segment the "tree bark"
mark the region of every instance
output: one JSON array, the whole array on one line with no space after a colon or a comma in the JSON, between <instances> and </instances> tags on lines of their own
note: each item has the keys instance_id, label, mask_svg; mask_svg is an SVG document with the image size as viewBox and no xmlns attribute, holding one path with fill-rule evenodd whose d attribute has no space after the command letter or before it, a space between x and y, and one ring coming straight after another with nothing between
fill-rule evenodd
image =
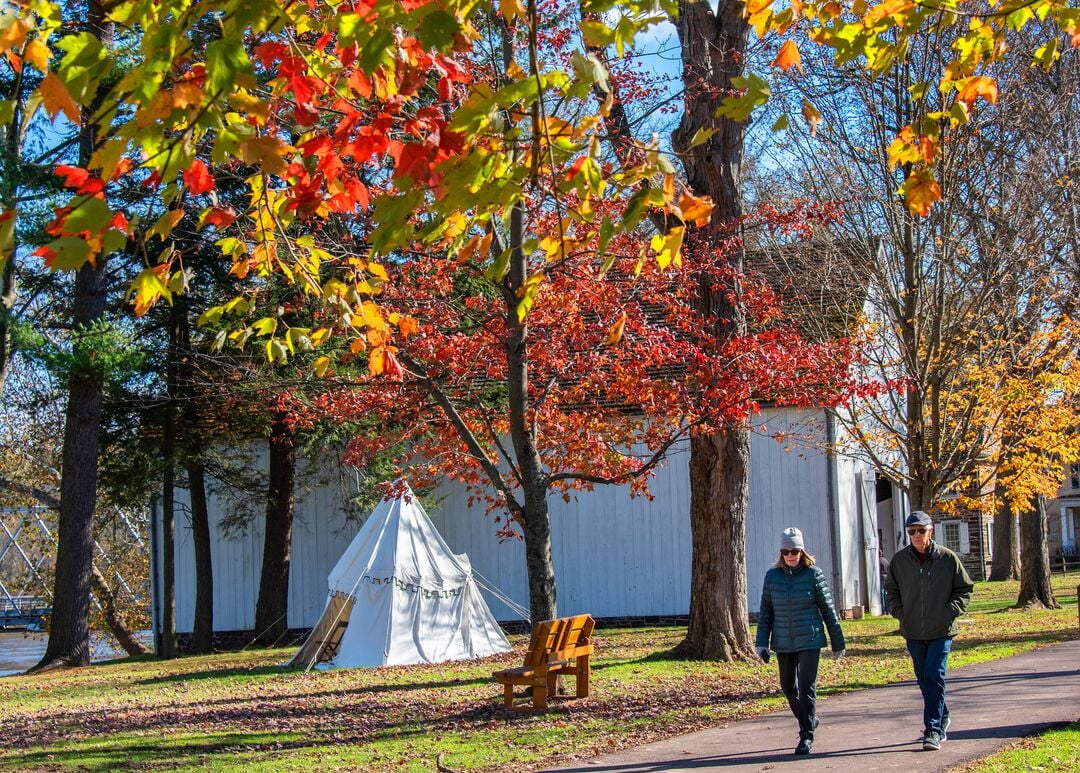
<instances>
[{"instance_id":1,"label":"tree bark","mask_svg":"<svg viewBox=\"0 0 1080 773\"><path fill-rule=\"evenodd\" d=\"M30 671L89 664L89 614L94 543L93 533L97 486L97 462L103 400L103 376L88 366L84 371L74 371L70 378L63 445L54 593L47 648L42 658ZM85 263L76 274L72 312L73 330L84 331L103 318L105 306L105 258L101 255L95 264ZM98 145L98 131L93 119L98 104L83 110L83 124L79 139L79 161L86 164ZM87 12L87 28L107 46L112 41L112 25L106 22L103 6L98 2L89 2ZM92 353L84 351L87 342L76 342L75 362L89 361Z\"/></svg>"},{"instance_id":2,"label":"tree bark","mask_svg":"<svg viewBox=\"0 0 1080 773\"><path fill-rule=\"evenodd\" d=\"M993 551L991 571L989 579L993 581L1015 580L1021 578L1021 563L1019 554L1020 536L1018 519L1002 496L993 527Z\"/></svg>"},{"instance_id":3,"label":"tree bark","mask_svg":"<svg viewBox=\"0 0 1080 773\"><path fill-rule=\"evenodd\" d=\"M175 422L170 417L167 421L165 432L166 440L163 444L164 467L163 472L162 517L162 574L161 627L159 645L161 658L172 659L178 656L175 621L175 495Z\"/></svg>"},{"instance_id":4,"label":"tree bark","mask_svg":"<svg viewBox=\"0 0 1080 773\"><path fill-rule=\"evenodd\" d=\"M1020 589L1017 602L1018 607L1042 607L1056 609L1061 607L1054 597L1052 586L1048 542L1048 519L1045 496L1040 494L1032 499L1032 511L1020 517L1021 561Z\"/></svg>"},{"instance_id":5,"label":"tree bark","mask_svg":"<svg viewBox=\"0 0 1080 773\"><path fill-rule=\"evenodd\" d=\"M205 654L213 651L213 578L212 543L205 480L205 469L199 397L195 388L194 363L195 353L192 349L188 301L183 295L175 299L176 342L179 356L177 360L177 394L182 405L183 429L181 449L188 480L192 537L195 566L195 607L191 646L193 652Z\"/></svg>"},{"instance_id":6,"label":"tree bark","mask_svg":"<svg viewBox=\"0 0 1080 773\"><path fill-rule=\"evenodd\" d=\"M692 463L690 468L692 556L691 603L687 635L674 652L678 656L715 660L731 660L746 656L753 650L748 624L745 527L745 509L748 496L746 463L749 457L748 436L743 432L727 432L694 437L691 442Z\"/></svg>"},{"instance_id":7,"label":"tree bark","mask_svg":"<svg viewBox=\"0 0 1080 773\"><path fill-rule=\"evenodd\" d=\"M195 447L190 449L186 464L190 496L192 535L196 578L195 610L191 646L192 652L206 654L213 651L213 573L211 540L205 483L205 473L200 444L196 442Z\"/></svg>"},{"instance_id":8,"label":"tree bark","mask_svg":"<svg viewBox=\"0 0 1080 773\"><path fill-rule=\"evenodd\" d=\"M175 502L177 458L177 421L179 394L179 371L181 355L180 344L182 324L180 318L181 313L187 313L184 304L173 304L169 309L168 345L165 369L167 401L165 412L161 452L163 464L162 495L162 569L161 629L159 643L159 654L166 659L174 659L179 655L176 634L175 609L175 585L176 581L175 542L176 509Z\"/></svg>"},{"instance_id":9,"label":"tree bark","mask_svg":"<svg viewBox=\"0 0 1080 773\"><path fill-rule=\"evenodd\" d=\"M294 439L283 412L278 412L273 419L269 447L269 481L265 525L265 533L259 595L257 600L255 618L255 642L267 645L277 644L287 632L288 595L291 555L291 536L294 516L296 460Z\"/></svg>"},{"instance_id":10,"label":"tree bark","mask_svg":"<svg viewBox=\"0 0 1080 773\"><path fill-rule=\"evenodd\" d=\"M688 633L675 651L681 657L728 660L753 657L747 610L745 534L748 493L749 435L745 427L734 425L712 436L692 438L690 459L692 558ZM745 125L716 115L718 100L735 89L732 79L743 74L748 31L742 2L720 0L715 14L707 3L680 0L676 24L682 50L685 109L680 125L673 134L673 145L682 157L689 185L696 194L711 196L715 206L711 226L696 236L696 248L707 249L720 238L736 234L743 213L741 173ZM730 299L727 293L716 294L701 280L700 302L704 310L713 315L721 335L738 336L746 327L745 313L740 304L741 290L736 286ZM727 264L738 273L744 268L742 242L725 257ZM691 148L691 141L699 129L716 130L705 143Z\"/></svg>"}]
</instances>

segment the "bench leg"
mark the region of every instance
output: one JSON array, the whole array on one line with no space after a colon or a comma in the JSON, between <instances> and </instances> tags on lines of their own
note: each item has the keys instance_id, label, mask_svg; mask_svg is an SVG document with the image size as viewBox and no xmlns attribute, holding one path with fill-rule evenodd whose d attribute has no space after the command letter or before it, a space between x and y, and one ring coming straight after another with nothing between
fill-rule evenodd
<instances>
[{"instance_id":1,"label":"bench leg","mask_svg":"<svg viewBox=\"0 0 1080 773\"><path fill-rule=\"evenodd\" d=\"M504 704L506 708L513 708L514 704L514 692L513 685L509 683L504 683Z\"/></svg>"},{"instance_id":2,"label":"bench leg","mask_svg":"<svg viewBox=\"0 0 1080 773\"><path fill-rule=\"evenodd\" d=\"M547 706L548 689L546 684L534 684L533 689L533 709L544 710L548 707Z\"/></svg>"},{"instance_id":3,"label":"bench leg","mask_svg":"<svg viewBox=\"0 0 1080 773\"><path fill-rule=\"evenodd\" d=\"M585 655L577 658L576 679L576 694L578 699L589 697L589 689L590 669L589 656Z\"/></svg>"}]
</instances>

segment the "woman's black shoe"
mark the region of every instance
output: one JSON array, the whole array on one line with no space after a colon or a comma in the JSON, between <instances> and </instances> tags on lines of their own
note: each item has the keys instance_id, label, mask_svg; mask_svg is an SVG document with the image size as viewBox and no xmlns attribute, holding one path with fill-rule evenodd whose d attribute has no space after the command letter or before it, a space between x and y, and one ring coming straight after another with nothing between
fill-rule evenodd
<instances>
[{"instance_id":1,"label":"woman's black shoe","mask_svg":"<svg viewBox=\"0 0 1080 773\"><path fill-rule=\"evenodd\" d=\"M810 754L813 742L809 739L803 738L799 742L794 752L797 755L806 755Z\"/></svg>"}]
</instances>

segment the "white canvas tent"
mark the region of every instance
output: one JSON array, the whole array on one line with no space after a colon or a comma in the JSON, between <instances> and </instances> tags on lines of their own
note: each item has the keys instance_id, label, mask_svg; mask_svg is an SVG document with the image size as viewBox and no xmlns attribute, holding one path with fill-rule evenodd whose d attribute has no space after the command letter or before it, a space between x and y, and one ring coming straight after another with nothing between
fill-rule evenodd
<instances>
[{"instance_id":1,"label":"white canvas tent","mask_svg":"<svg viewBox=\"0 0 1080 773\"><path fill-rule=\"evenodd\" d=\"M453 555L411 490L406 484L404 496L384 499L374 510L329 574L329 598L322 616L290 664L310 667L318 661L331 661L335 667L357 667L427 663L474 658L509 651L511 647L480 594L466 555Z\"/></svg>"}]
</instances>

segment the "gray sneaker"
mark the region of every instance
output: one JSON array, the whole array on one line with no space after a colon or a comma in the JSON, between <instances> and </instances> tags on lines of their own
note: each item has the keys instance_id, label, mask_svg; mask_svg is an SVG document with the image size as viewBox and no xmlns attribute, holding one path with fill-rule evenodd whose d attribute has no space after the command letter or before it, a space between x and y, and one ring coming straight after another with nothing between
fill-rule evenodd
<instances>
[{"instance_id":1,"label":"gray sneaker","mask_svg":"<svg viewBox=\"0 0 1080 773\"><path fill-rule=\"evenodd\" d=\"M944 715L942 722L942 731L940 740L943 741L947 740L946 732L951 724L951 717L948 715Z\"/></svg>"},{"instance_id":2,"label":"gray sneaker","mask_svg":"<svg viewBox=\"0 0 1080 773\"><path fill-rule=\"evenodd\" d=\"M923 746L923 750L930 751L940 750L942 738L942 734L932 730L929 730L924 736L922 744Z\"/></svg>"}]
</instances>

